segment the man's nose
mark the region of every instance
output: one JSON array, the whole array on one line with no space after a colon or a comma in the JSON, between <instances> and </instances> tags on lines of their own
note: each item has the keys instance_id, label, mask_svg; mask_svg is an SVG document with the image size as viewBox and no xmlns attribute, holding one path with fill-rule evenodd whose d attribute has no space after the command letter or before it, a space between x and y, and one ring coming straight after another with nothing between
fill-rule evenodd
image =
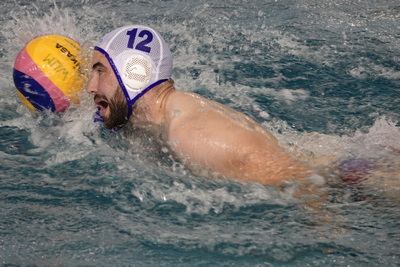
<instances>
[{"instance_id":1,"label":"man's nose","mask_svg":"<svg viewBox=\"0 0 400 267\"><path fill-rule=\"evenodd\" d=\"M86 91L91 94L95 94L98 93L98 84L97 79L96 79L92 76L89 80L88 84L87 85Z\"/></svg>"}]
</instances>

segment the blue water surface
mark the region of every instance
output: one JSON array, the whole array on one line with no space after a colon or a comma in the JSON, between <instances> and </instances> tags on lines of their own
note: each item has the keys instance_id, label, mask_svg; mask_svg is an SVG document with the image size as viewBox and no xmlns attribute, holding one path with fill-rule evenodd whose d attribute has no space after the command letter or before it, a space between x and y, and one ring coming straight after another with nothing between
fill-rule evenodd
<instances>
[{"instance_id":1,"label":"blue water surface","mask_svg":"<svg viewBox=\"0 0 400 267\"><path fill-rule=\"evenodd\" d=\"M400 3L396 0L375 1L329 0L213 1L209 0L129 1L124 0L28 1L3 0L0 4L0 159L0 264L7 266L377 266L398 266L400 261L400 168L399 96L400 92ZM309 204L317 196L292 196L293 184L281 188L194 176L167 153L141 138L127 138L120 132L110 133L93 121L95 107L91 98L83 92L80 105L75 105L64 115L47 113L34 116L19 101L12 79L12 68L15 57L24 44L36 35L52 33L63 34L79 41L84 47L83 69L89 69L91 43L115 27L133 23L152 26L162 33L174 54L173 78L178 89L197 93L227 105L252 117L273 133L294 156L315 166L329 181L318 193L326 197L315 206ZM362 184L341 184L336 167L341 161L363 157L374 169Z\"/></svg>"}]
</instances>

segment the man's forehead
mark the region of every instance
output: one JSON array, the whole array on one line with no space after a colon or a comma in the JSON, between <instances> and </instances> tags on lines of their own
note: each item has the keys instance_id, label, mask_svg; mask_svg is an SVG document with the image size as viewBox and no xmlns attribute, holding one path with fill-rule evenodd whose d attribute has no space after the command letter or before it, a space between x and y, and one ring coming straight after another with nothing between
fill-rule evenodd
<instances>
[{"instance_id":1,"label":"man's forehead","mask_svg":"<svg viewBox=\"0 0 400 267\"><path fill-rule=\"evenodd\" d=\"M93 65L100 62L101 63L105 66L109 66L109 63L105 56L105 55L98 51L94 51L93 55L92 56L92 63Z\"/></svg>"}]
</instances>

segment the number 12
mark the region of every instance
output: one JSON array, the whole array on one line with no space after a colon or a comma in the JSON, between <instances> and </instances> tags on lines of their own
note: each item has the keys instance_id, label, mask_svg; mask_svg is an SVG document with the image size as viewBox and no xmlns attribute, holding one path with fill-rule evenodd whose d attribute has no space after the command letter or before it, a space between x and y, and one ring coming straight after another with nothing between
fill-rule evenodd
<instances>
[{"instance_id":1,"label":"number 12","mask_svg":"<svg viewBox=\"0 0 400 267\"><path fill-rule=\"evenodd\" d=\"M136 49L145 52L150 53L151 49L151 47L147 46L153 39L153 35L150 31L146 30L144 30L140 31L138 36L144 39L137 44L135 48L134 45L136 38L138 30L139 29L135 28L127 32L127 35L129 35L129 39L127 47L132 49Z\"/></svg>"}]
</instances>

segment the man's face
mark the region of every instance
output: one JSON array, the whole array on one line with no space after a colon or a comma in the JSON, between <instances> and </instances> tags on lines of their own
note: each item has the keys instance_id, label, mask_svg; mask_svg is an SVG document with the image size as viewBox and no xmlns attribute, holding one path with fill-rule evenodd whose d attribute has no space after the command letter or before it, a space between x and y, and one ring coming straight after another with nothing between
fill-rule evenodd
<instances>
[{"instance_id":1,"label":"man's face","mask_svg":"<svg viewBox=\"0 0 400 267\"><path fill-rule=\"evenodd\" d=\"M111 129L119 127L123 125L127 122L127 102L125 97L112 68L105 56L98 51L94 51L92 61L93 67L92 76L87 86L87 91L94 95L94 101L99 108L100 114L103 118L105 127Z\"/></svg>"}]
</instances>

